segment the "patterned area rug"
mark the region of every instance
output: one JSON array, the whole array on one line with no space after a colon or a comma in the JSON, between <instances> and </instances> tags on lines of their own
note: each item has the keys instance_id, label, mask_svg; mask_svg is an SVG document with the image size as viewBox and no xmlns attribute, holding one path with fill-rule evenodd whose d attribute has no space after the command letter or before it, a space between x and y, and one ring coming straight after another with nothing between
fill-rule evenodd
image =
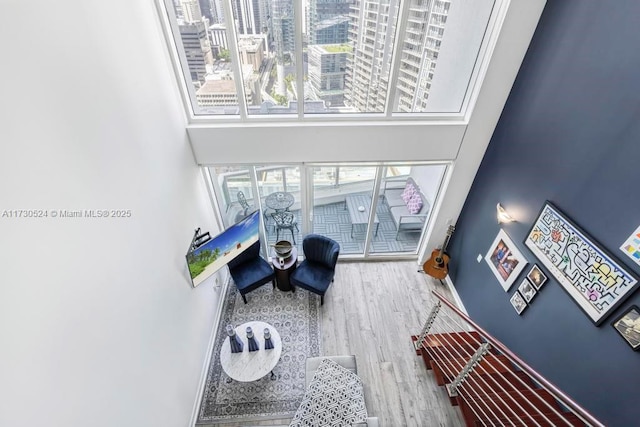
<instances>
[{"instance_id":1,"label":"patterned area rug","mask_svg":"<svg viewBox=\"0 0 640 427\"><path fill-rule=\"evenodd\" d=\"M357 375L328 359L324 359L320 364L311 381L302 402L289 427L341 426L351 426L357 423L366 422L367 412L365 405L362 381Z\"/></svg>"},{"instance_id":2,"label":"patterned area rug","mask_svg":"<svg viewBox=\"0 0 640 427\"><path fill-rule=\"evenodd\" d=\"M305 361L307 357L314 357L320 354L321 334L319 320L319 298L303 290L295 292L283 292L272 288L271 284L266 284L257 290L247 294L248 304L244 304L241 297L234 284L230 283L227 289L222 316L217 333L198 416L197 424L211 424L217 422L228 422L247 421L268 418L285 418L294 415L305 393ZM270 374L255 382L243 383L232 380L222 370L219 359L220 350L226 336L225 328L228 323L235 327L249 321L261 321L271 324L280 334L283 344L282 356L274 369L277 379L271 381Z\"/></svg>"}]
</instances>

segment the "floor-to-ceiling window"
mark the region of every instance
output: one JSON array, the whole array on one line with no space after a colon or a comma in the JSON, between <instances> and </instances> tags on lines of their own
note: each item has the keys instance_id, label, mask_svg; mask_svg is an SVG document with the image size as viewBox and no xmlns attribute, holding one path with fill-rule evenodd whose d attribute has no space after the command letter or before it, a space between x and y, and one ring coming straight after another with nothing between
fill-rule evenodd
<instances>
[{"instance_id":1,"label":"floor-to-ceiling window","mask_svg":"<svg viewBox=\"0 0 640 427\"><path fill-rule=\"evenodd\" d=\"M310 232L325 235L340 243L342 256L372 258L379 256L416 256L435 205L446 169L446 164L349 164L335 163L331 164L250 165L229 167L219 166L209 168L213 182L219 209L227 227L258 208L262 212L264 249L268 249L279 240L287 240L297 245L301 251L303 237Z\"/></svg>"},{"instance_id":2,"label":"floor-to-ceiling window","mask_svg":"<svg viewBox=\"0 0 640 427\"><path fill-rule=\"evenodd\" d=\"M301 241L302 219L301 214L302 210L301 189L301 173L300 166L292 165L278 165L274 166L256 166L258 192L261 202L262 215L268 242L274 243L282 238L297 244Z\"/></svg>"},{"instance_id":3,"label":"floor-to-ceiling window","mask_svg":"<svg viewBox=\"0 0 640 427\"><path fill-rule=\"evenodd\" d=\"M243 198L249 206L252 211L260 208L255 203L254 197L255 191L252 181L252 169L248 167L225 166L211 167L210 172L213 180L212 184L216 194L220 215L226 228L244 218L246 206L242 206L241 199Z\"/></svg>"},{"instance_id":4,"label":"floor-to-ceiling window","mask_svg":"<svg viewBox=\"0 0 640 427\"><path fill-rule=\"evenodd\" d=\"M378 168L374 166L364 166L337 165L333 166L311 166L312 176L311 190L313 191L313 232L330 237L341 244L341 254L364 254L367 238L370 228L370 215L372 211L373 193L376 175ZM374 216L376 232L379 225L378 218Z\"/></svg>"},{"instance_id":5,"label":"floor-to-ceiling window","mask_svg":"<svg viewBox=\"0 0 640 427\"><path fill-rule=\"evenodd\" d=\"M333 114L373 114L390 117L410 113L460 113L464 111L485 53L502 8L508 0L375 0L371 1L349 0L322 1L316 0L268 0L250 1L228 0L159 0L169 23L191 110L195 116L239 117L243 120L271 115L299 117Z\"/></svg>"}]
</instances>

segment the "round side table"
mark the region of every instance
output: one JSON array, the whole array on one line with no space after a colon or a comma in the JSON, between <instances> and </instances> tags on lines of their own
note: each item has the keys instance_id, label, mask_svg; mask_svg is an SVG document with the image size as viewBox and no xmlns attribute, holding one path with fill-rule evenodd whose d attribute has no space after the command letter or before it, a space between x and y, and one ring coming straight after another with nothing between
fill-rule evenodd
<instances>
[{"instance_id":1,"label":"round side table","mask_svg":"<svg viewBox=\"0 0 640 427\"><path fill-rule=\"evenodd\" d=\"M276 284L279 290L284 291L291 291L295 292L295 288L291 284L289 278L291 273L296 269L298 253L296 246L292 247L291 257L282 264L280 263L280 259L273 250L271 257L276 277Z\"/></svg>"},{"instance_id":2,"label":"round side table","mask_svg":"<svg viewBox=\"0 0 640 427\"><path fill-rule=\"evenodd\" d=\"M281 338L277 330L271 325L267 323L258 321L252 321L240 325L235 328L235 332L242 341L244 345L243 351L239 353L231 353L231 349L228 336L224 340L220 353L220 363L225 373L231 378L240 382L245 382L256 381L271 372L271 378L275 379L273 371L280 357L282 350L282 343ZM248 351L248 345L246 337L246 327L251 326L259 346L259 350L251 352ZM274 348L265 351L264 344L263 332L265 328L269 328Z\"/></svg>"}]
</instances>

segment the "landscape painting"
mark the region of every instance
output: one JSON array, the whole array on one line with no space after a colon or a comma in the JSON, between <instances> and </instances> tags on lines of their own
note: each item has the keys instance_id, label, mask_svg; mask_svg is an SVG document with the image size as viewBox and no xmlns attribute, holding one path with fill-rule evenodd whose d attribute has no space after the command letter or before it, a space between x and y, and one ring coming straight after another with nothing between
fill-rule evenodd
<instances>
[{"instance_id":1,"label":"landscape painting","mask_svg":"<svg viewBox=\"0 0 640 427\"><path fill-rule=\"evenodd\" d=\"M259 211L256 211L196 249L188 253L186 257L189 270L193 286L197 286L249 247L259 239Z\"/></svg>"}]
</instances>

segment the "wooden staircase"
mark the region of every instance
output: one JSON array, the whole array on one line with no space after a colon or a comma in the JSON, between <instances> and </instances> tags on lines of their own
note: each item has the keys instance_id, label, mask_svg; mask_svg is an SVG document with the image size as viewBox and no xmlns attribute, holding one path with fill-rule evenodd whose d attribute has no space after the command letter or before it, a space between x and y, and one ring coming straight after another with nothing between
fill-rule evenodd
<instances>
[{"instance_id":1,"label":"wooden staircase","mask_svg":"<svg viewBox=\"0 0 640 427\"><path fill-rule=\"evenodd\" d=\"M466 426L542 426L546 427L567 426L586 426L605 427L601 423L521 360L501 343L477 325L449 301L434 291L437 298L458 318L453 320L448 314L440 315L441 303L434 306L420 336L411 336L416 354L421 357L427 369L432 371L434 379L438 385L445 387L452 405L459 407ZM437 322L449 323L443 326Z\"/></svg>"},{"instance_id":2,"label":"wooden staircase","mask_svg":"<svg viewBox=\"0 0 640 427\"><path fill-rule=\"evenodd\" d=\"M474 366L472 371L450 397L452 405L459 406L467 426L501 426L506 425L529 426L587 426L575 414L565 411L551 393L535 384L531 378L512 364L508 358L492 347ZM428 334L423 341L422 347L416 351L421 355L427 369L432 370L437 384L443 386L451 384L468 363L484 341L478 332L457 332L453 333ZM416 341L418 337L412 335L412 340Z\"/></svg>"}]
</instances>

